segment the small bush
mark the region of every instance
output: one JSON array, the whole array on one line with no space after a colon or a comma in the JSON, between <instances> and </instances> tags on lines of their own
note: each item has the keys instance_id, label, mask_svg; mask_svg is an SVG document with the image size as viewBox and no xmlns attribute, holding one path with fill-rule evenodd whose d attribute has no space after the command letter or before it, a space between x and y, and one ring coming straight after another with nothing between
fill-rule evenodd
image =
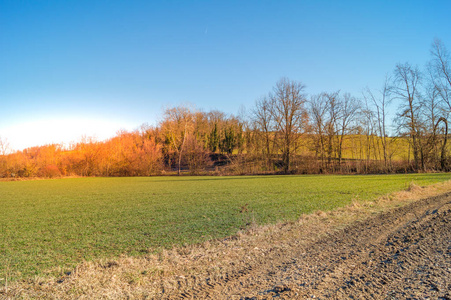
<instances>
[{"instance_id":1,"label":"small bush","mask_svg":"<svg viewBox=\"0 0 451 300\"><path fill-rule=\"evenodd\" d=\"M61 177L61 173L57 166L53 165L48 165L42 168L41 168L38 174L39 178L40 177L50 178Z\"/></svg>"}]
</instances>

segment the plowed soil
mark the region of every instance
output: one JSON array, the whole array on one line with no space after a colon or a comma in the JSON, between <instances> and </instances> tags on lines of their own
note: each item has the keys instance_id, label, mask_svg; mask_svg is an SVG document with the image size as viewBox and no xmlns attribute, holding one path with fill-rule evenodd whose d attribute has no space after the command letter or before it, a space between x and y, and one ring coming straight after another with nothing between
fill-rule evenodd
<instances>
[{"instance_id":1,"label":"plowed soil","mask_svg":"<svg viewBox=\"0 0 451 300\"><path fill-rule=\"evenodd\" d=\"M451 198L449 194L418 201L410 204L356 223L343 229L328 234L309 243L295 243L269 254L263 259L257 259L247 265L225 275L221 278L207 279L195 286L179 286L179 295L161 293L162 298L197 299L355 299L451 299Z\"/></svg>"}]
</instances>

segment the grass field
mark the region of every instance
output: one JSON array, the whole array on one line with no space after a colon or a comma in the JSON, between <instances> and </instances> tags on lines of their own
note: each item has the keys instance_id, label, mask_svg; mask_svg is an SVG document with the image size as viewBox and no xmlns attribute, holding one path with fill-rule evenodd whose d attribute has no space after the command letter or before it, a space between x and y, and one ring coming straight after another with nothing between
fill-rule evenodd
<instances>
[{"instance_id":1,"label":"grass field","mask_svg":"<svg viewBox=\"0 0 451 300\"><path fill-rule=\"evenodd\" d=\"M409 175L335 176L267 176L243 177L159 177L137 178L86 178L30 181L0 182L0 279L0 286L6 278L10 280L44 274L50 270L68 271L81 261L99 258L114 257L124 254L139 255L175 245L189 244L232 235L252 221L258 224L272 223L282 220L293 220L304 214L319 210L325 211L349 204L355 199L366 201L387 193L406 188L412 181L419 185L426 185L451 179L451 174L413 174Z\"/></svg>"}]
</instances>

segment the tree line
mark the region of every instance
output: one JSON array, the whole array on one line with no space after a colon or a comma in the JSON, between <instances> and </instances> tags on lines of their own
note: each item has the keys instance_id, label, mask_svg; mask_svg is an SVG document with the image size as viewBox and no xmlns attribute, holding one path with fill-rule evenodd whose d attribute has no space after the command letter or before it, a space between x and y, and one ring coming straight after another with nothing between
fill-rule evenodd
<instances>
[{"instance_id":1,"label":"tree line","mask_svg":"<svg viewBox=\"0 0 451 300\"><path fill-rule=\"evenodd\" d=\"M333 173L379 173L433 171L450 171L451 163L447 140L448 136L448 122L451 109L451 79L450 54L440 40L436 39L432 44L430 60L423 70L408 63L398 64L390 76L386 77L380 90L366 89L360 97L338 91L307 95L305 84L286 78L280 79L269 93L257 100L251 109L238 115L229 115L216 110L205 112L186 106L171 107L165 110L161 122L156 126L144 125L132 132L121 131L113 138L101 142L87 137L67 148L56 144L30 148L11 153L5 140L0 138L0 177L49 177L74 175L81 176L146 176L160 174L237 174L294 173L300 174Z\"/></svg>"}]
</instances>

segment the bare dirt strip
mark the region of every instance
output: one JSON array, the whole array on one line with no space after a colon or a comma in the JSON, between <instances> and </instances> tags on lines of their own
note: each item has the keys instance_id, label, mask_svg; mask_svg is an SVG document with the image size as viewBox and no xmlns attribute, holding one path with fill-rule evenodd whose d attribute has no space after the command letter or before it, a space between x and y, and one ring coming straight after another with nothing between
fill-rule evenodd
<instances>
[{"instance_id":1,"label":"bare dirt strip","mask_svg":"<svg viewBox=\"0 0 451 300\"><path fill-rule=\"evenodd\" d=\"M159 254L142 257L127 257L83 263L70 272L63 272L58 277L38 277L0 287L0 299L32 298L51 299L266 299L451 299L451 192L451 182L442 185L424 188L417 187L385 197L373 202L359 203L327 213L321 212L304 216L294 222L252 227L233 237L165 251Z\"/></svg>"},{"instance_id":2,"label":"bare dirt strip","mask_svg":"<svg viewBox=\"0 0 451 300\"><path fill-rule=\"evenodd\" d=\"M308 298L327 299L407 299L451 299L451 195L446 195L419 201L360 222L322 238L308 245L285 249L272 258L260 262L241 270L232 276L227 276L219 280L183 290L177 298L196 299L304 299Z\"/></svg>"}]
</instances>

